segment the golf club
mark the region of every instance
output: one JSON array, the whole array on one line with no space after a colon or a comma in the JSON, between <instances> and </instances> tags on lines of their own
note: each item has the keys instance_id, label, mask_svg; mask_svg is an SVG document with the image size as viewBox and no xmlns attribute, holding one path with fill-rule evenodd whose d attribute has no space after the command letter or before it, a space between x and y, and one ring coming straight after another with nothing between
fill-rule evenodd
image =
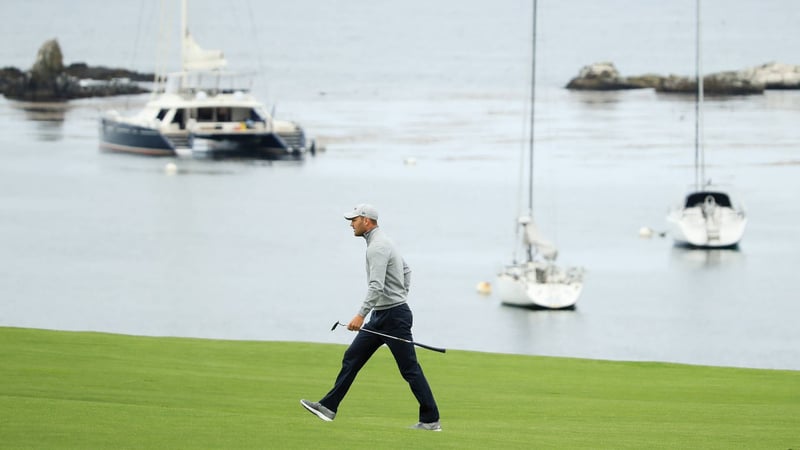
<instances>
[{"instance_id":1,"label":"golf club","mask_svg":"<svg viewBox=\"0 0 800 450\"><path fill-rule=\"evenodd\" d=\"M408 343L430 350L442 353L446 353L446 349L442 348L435 347L412 341L389 335L367 329L362 327L359 331L363 331L384 337ZM332 327L331 332L335 330L337 326L347 327L347 325L336 321Z\"/></svg>"}]
</instances>

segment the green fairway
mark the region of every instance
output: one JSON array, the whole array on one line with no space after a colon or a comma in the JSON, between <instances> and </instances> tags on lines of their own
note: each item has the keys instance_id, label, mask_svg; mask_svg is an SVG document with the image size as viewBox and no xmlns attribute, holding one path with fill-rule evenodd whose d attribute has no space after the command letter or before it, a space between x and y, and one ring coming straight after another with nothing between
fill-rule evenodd
<instances>
[{"instance_id":1,"label":"green fairway","mask_svg":"<svg viewBox=\"0 0 800 450\"><path fill-rule=\"evenodd\" d=\"M385 347L363 369L333 422L322 422L299 406L299 398L318 400L331 386L339 367L344 346L302 343L224 341L0 328L0 448L150 449L325 448L417 449L422 448L491 448L728 449L733 448L800 449L800 372L706 367L671 364L618 362L451 351L446 354L417 351L439 404L444 432L434 433L407 429L417 420L416 402Z\"/></svg>"}]
</instances>

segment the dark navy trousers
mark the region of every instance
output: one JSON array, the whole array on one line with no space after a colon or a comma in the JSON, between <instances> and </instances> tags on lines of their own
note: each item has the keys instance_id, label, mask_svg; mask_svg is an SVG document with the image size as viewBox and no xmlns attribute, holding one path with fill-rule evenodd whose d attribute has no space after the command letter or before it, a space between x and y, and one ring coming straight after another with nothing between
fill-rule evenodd
<instances>
[{"instance_id":1,"label":"dark navy trousers","mask_svg":"<svg viewBox=\"0 0 800 450\"><path fill-rule=\"evenodd\" d=\"M344 354L341 369L332 388L320 401L322 405L335 412L361 369L382 344L386 344L394 357L401 375L408 383L419 404L419 421L427 423L439 421L439 412L431 390L417 359L414 345L366 332L359 332ZM406 303L385 310L373 310L370 321L364 325L364 328L408 340L413 340L411 330L414 316Z\"/></svg>"}]
</instances>

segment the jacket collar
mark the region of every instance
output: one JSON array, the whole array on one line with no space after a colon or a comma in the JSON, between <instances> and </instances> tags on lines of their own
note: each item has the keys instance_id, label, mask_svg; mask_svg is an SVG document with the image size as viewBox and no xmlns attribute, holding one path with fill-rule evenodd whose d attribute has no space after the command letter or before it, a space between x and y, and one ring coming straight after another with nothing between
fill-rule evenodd
<instances>
[{"instance_id":1,"label":"jacket collar","mask_svg":"<svg viewBox=\"0 0 800 450\"><path fill-rule=\"evenodd\" d=\"M376 227L369 231L363 234L363 236L365 239L367 244L369 244L372 240L375 235L379 234L380 233L376 231L380 228L377 225Z\"/></svg>"}]
</instances>

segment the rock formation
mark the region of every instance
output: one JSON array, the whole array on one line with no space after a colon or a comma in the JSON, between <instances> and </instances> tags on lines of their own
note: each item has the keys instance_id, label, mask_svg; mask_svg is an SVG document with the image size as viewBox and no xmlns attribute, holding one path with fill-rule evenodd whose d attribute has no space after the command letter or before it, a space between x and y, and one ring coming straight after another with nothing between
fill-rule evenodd
<instances>
[{"instance_id":1,"label":"rock formation","mask_svg":"<svg viewBox=\"0 0 800 450\"><path fill-rule=\"evenodd\" d=\"M704 93L711 95L738 95L761 94L766 89L800 89L800 66L776 63L770 63L739 71L726 71L705 75L703 79ZM576 90L615 90L641 88L654 88L657 92L674 93L695 93L697 88L695 77L687 77L675 75L663 76L651 74L628 77L622 77L611 62L600 62L583 67L577 76L568 83L566 88Z\"/></svg>"},{"instance_id":2,"label":"rock formation","mask_svg":"<svg viewBox=\"0 0 800 450\"><path fill-rule=\"evenodd\" d=\"M743 76L742 72L727 71L707 75L703 77L703 92L707 95L738 95L763 94L766 84L758 82L747 76ZM697 92L697 80L693 77L684 77L671 75L662 79L655 91L670 93L693 93Z\"/></svg>"},{"instance_id":3,"label":"rock formation","mask_svg":"<svg viewBox=\"0 0 800 450\"><path fill-rule=\"evenodd\" d=\"M744 76L749 77L756 82L764 84L766 89L800 89L800 66L796 66L775 62L771 62L742 71Z\"/></svg>"},{"instance_id":4,"label":"rock formation","mask_svg":"<svg viewBox=\"0 0 800 450\"><path fill-rule=\"evenodd\" d=\"M38 51L35 62L29 71L25 72L12 67L7 67L0 70L0 92L9 99L29 101L61 101L79 98L143 93L148 91L132 81L153 80L153 74L139 74L121 69L91 68L82 62L65 68L63 64L63 56L56 38L45 42ZM80 82L89 78L96 81L93 83Z\"/></svg>"},{"instance_id":5,"label":"rock formation","mask_svg":"<svg viewBox=\"0 0 800 450\"><path fill-rule=\"evenodd\" d=\"M630 82L621 76L615 66L610 62L601 62L582 67L577 77L572 79L566 87L569 89L582 90L611 90L634 89L643 87Z\"/></svg>"}]
</instances>

